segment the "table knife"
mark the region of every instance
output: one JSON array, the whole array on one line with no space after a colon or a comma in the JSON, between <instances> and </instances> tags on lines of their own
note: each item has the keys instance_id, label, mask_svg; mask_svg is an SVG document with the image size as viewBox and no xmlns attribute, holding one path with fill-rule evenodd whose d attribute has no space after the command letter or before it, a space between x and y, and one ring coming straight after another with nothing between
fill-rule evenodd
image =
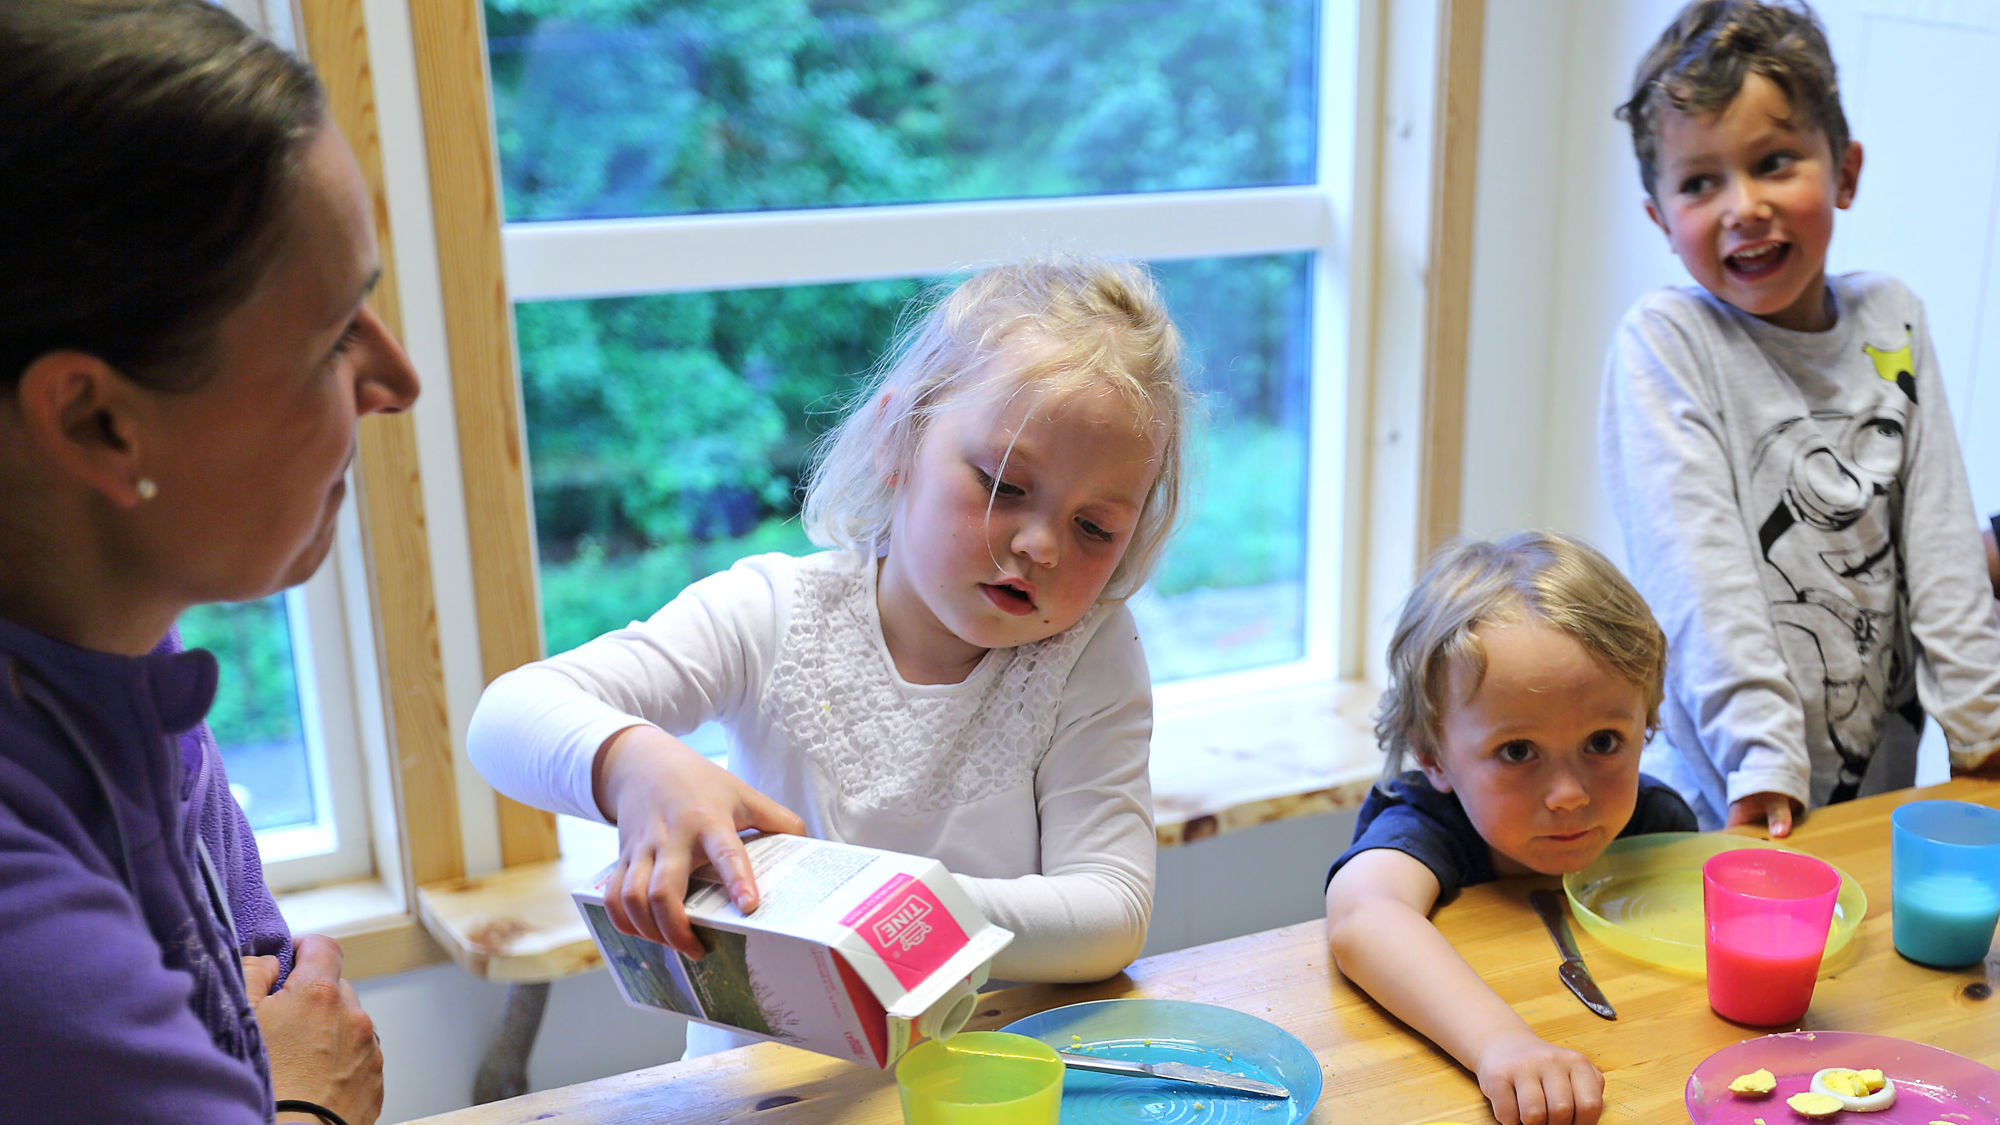
<instances>
[{"instance_id":1,"label":"table knife","mask_svg":"<svg viewBox=\"0 0 2000 1125\"><path fill-rule=\"evenodd\" d=\"M1617 1019L1616 1012L1592 978L1569 931L1559 896L1553 890L1539 889L1530 893L1530 901L1563 956L1563 961L1559 968L1559 977L1566 987L1589 1009L1605 1019Z\"/></svg>"},{"instance_id":2,"label":"table knife","mask_svg":"<svg viewBox=\"0 0 2000 1125\"><path fill-rule=\"evenodd\" d=\"M1058 1056L1067 1068L1118 1075L1146 1077L1262 1097L1282 1099L1291 1097L1286 1087L1257 1079L1213 1069L1172 1062L1140 1063L1070 1052L1058 1052Z\"/></svg>"}]
</instances>

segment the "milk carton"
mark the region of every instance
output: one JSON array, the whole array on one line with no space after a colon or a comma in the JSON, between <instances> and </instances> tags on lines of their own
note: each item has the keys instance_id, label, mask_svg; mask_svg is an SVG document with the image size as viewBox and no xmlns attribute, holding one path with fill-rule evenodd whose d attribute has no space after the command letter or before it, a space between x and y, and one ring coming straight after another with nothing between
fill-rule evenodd
<instances>
[{"instance_id":1,"label":"milk carton","mask_svg":"<svg viewBox=\"0 0 2000 1125\"><path fill-rule=\"evenodd\" d=\"M749 916L737 911L711 868L699 868L690 884L685 908L706 955L693 963L669 947L615 931L602 903L611 868L572 893L623 997L632 1005L672 1011L687 1017L879 1068L887 1067L918 1039L948 1037L966 1022L994 955L1014 938L1012 932L988 922L944 867L936 860L799 836L767 835L746 840L761 901Z\"/></svg>"}]
</instances>

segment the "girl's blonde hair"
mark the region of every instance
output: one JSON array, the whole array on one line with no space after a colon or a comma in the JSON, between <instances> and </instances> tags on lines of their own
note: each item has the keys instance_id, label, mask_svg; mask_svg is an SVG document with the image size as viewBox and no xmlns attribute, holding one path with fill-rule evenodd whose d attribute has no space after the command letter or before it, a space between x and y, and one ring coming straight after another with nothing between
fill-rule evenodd
<instances>
[{"instance_id":1,"label":"girl's blonde hair","mask_svg":"<svg viewBox=\"0 0 2000 1125\"><path fill-rule=\"evenodd\" d=\"M1452 667L1468 670L1474 690L1486 672L1485 652L1474 630L1484 624L1536 620L1572 638L1597 660L1645 692L1647 734L1657 727L1666 660L1666 639L1642 597L1607 558L1579 540L1554 532L1528 530L1497 542L1457 540L1435 553L1403 607L1388 649L1388 684L1376 712L1376 736L1385 753L1382 781L1394 779L1412 755L1421 763L1435 762L1443 717L1454 701L1444 699Z\"/></svg>"},{"instance_id":2,"label":"girl's blonde hair","mask_svg":"<svg viewBox=\"0 0 2000 1125\"><path fill-rule=\"evenodd\" d=\"M1003 374L1017 383L1009 391L1062 395L1110 390L1129 404L1138 431L1154 433L1159 443L1159 469L1124 555L1105 587L1104 598L1126 598L1145 582L1181 513L1184 489L1183 465L1191 404L1182 369L1182 342L1149 272L1134 263L1093 258L1048 257L987 268L936 299L908 328L853 401L844 420L822 438L803 507L803 526L814 544L872 552L887 536L896 501L896 481L907 479L931 418L966 392L988 389ZM992 363L1004 351L1007 366Z\"/></svg>"}]
</instances>

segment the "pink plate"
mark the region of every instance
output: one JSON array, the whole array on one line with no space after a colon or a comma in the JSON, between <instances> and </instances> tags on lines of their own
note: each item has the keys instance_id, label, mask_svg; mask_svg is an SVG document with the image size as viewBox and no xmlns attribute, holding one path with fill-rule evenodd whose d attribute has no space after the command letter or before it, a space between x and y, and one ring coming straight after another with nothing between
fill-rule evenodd
<instances>
[{"instance_id":1,"label":"pink plate","mask_svg":"<svg viewBox=\"0 0 2000 1125\"><path fill-rule=\"evenodd\" d=\"M1897 1098L1890 1108L1876 1112L1843 1111L1825 1120L1833 1125L1925 1125L1934 1121L1955 1125L2000 1125L2000 1072L1962 1056L1927 1045L1893 1037L1833 1031L1768 1034L1715 1051L1695 1068L1686 1086L1685 1101L1693 1125L1750 1125L1760 1117L1766 1125L1803 1125L1807 1120L1787 1107L1785 1099L1808 1088L1812 1074L1825 1067L1878 1068L1896 1085ZM1730 1093L1727 1086L1734 1078L1761 1068L1771 1071L1778 1081L1775 1093L1747 1098Z\"/></svg>"}]
</instances>

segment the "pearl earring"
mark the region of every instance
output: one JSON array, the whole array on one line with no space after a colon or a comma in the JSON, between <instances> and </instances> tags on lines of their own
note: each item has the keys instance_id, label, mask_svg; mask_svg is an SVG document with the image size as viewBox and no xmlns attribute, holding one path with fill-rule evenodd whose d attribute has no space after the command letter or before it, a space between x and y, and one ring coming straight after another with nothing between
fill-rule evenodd
<instances>
[{"instance_id":1,"label":"pearl earring","mask_svg":"<svg viewBox=\"0 0 2000 1125\"><path fill-rule=\"evenodd\" d=\"M150 501L158 495L158 486L151 478L139 477L135 483L135 493L140 501Z\"/></svg>"}]
</instances>

